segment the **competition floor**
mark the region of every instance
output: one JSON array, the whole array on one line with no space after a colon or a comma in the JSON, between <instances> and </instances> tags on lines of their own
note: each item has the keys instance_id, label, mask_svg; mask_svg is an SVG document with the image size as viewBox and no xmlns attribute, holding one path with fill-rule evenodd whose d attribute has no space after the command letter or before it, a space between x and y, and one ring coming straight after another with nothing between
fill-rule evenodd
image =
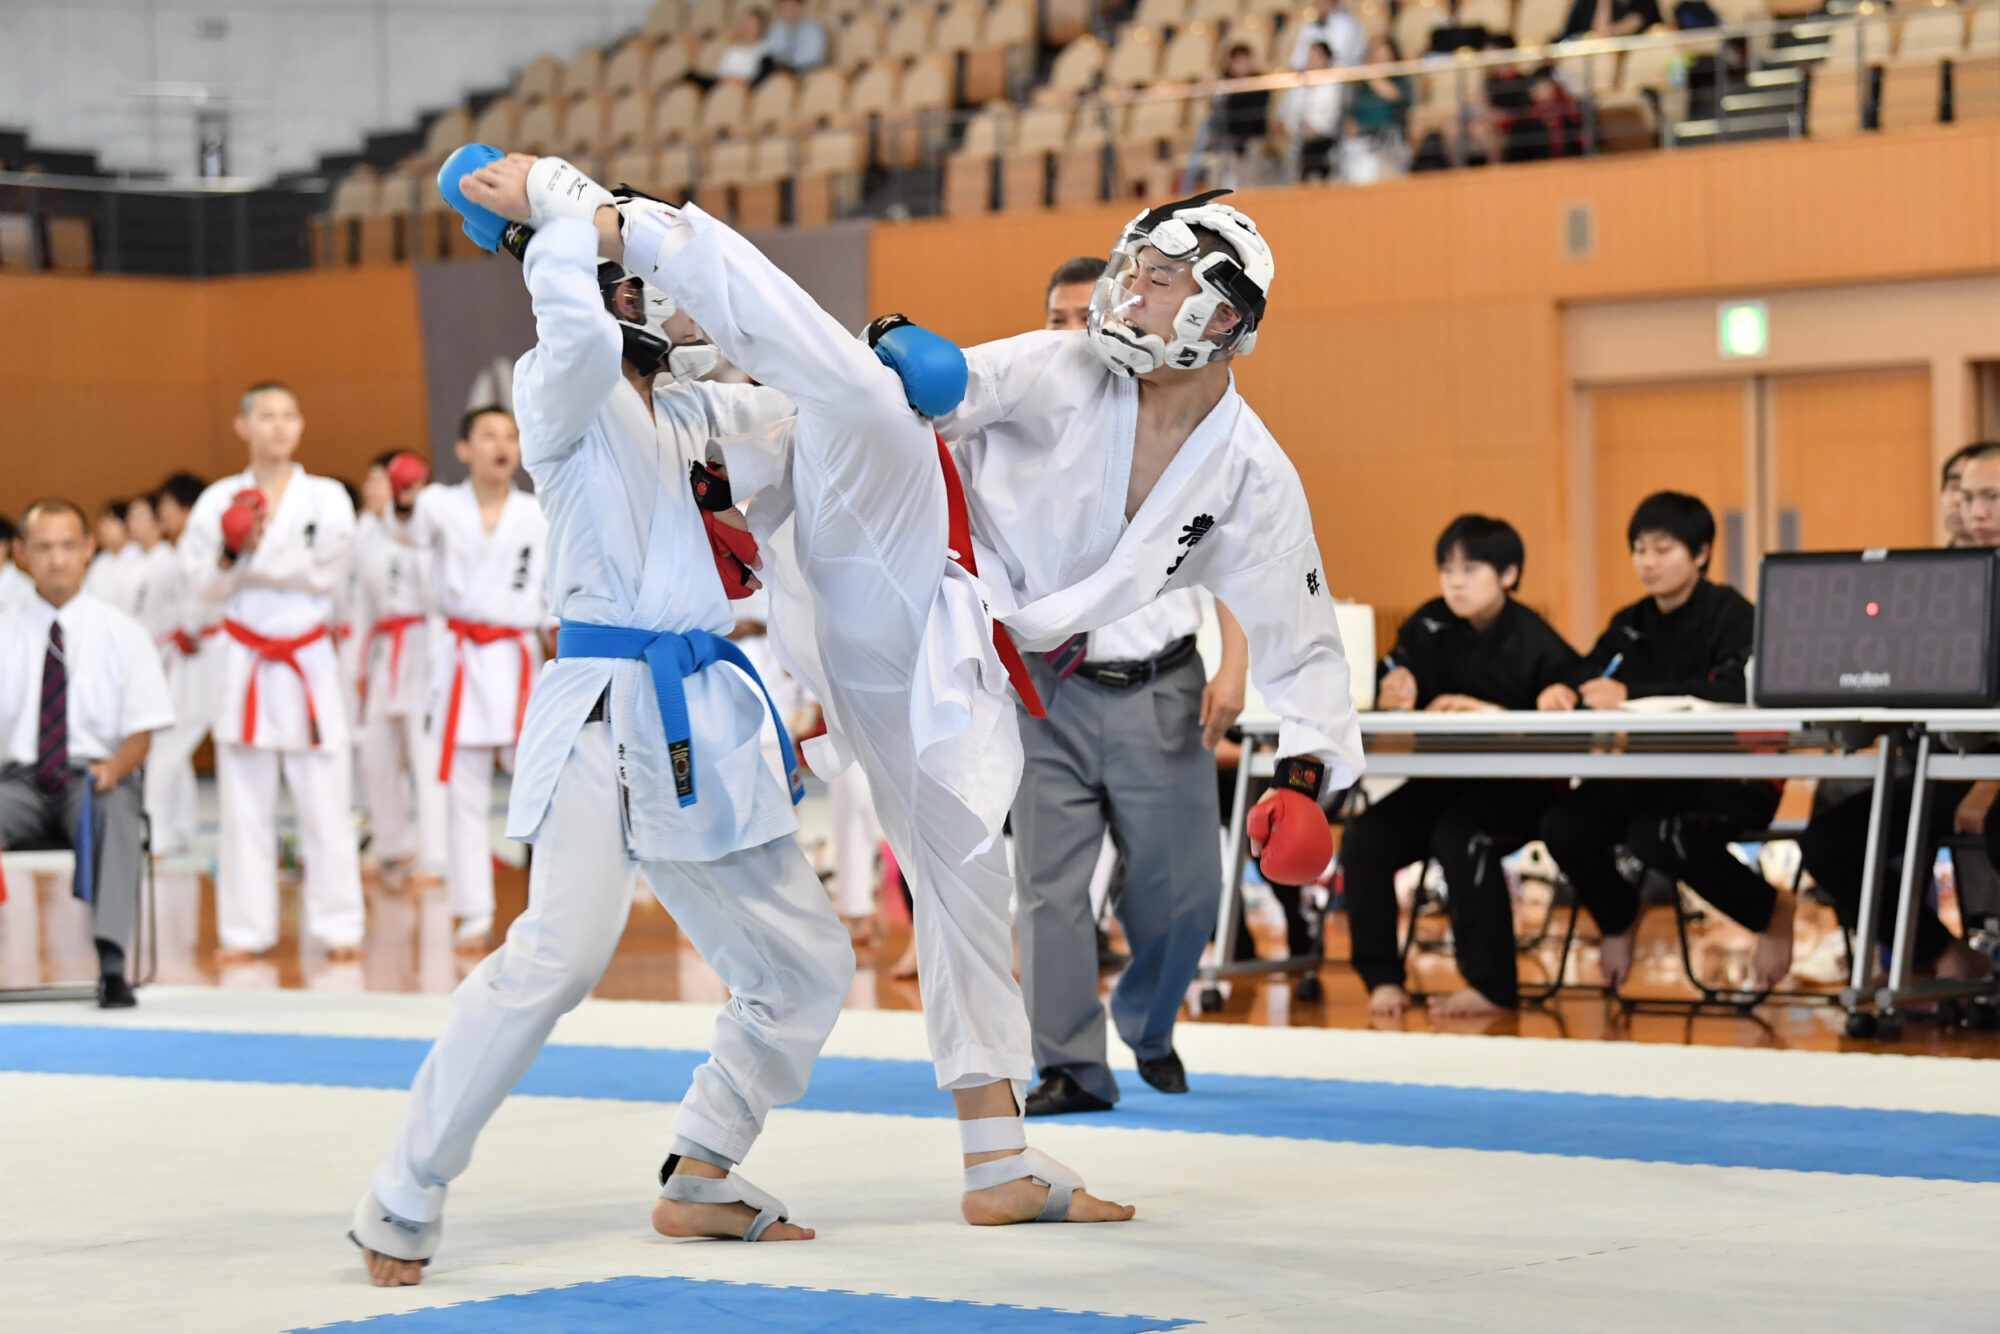
<instances>
[{"instance_id":1,"label":"competition floor","mask_svg":"<svg viewBox=\"0 0 2000 1334\"><path fill-rule=\"evenodd\" d=\"M865 970L804 1102L776 1113L746 1170L822 1235L799 1246L667 1241L651 1234L646 1216L671 1108L701 1050L720 989L658 911L639 913L607 987L563 1023L454 1190L442 1252L419 1289L370 1289L342 1232L460 970L438 902L374 895L365 962L334 966L288 937L269 960L225 971L214 966L212 909L198 857L162 874L162 977L133 1012L60 1004L0 1005L0 1169L11 1196L0 1231L0 1331L109 1331L710 1331L1571 1330L1990 1329L1999 1292L1990 1257L2000 1226L2000 1063L1934 1053L1992 1054L2000 1042L1917 1029L1896 1055L1855 1049L1820 1010L1772 1006L1754 1020L1613 1019L1594 1001L1509 1019L1487 1034L1368 1030L1351 972L1326 967L1327 1004L1297 1005L1282 982L1238 985L1219 1021L1184 1024L1178 1040L1195 1092L1169 1099L1127 1074L1117 1113L1035 1122L1033 1140L1140 1214L1127 1226L969 1229L956 1220L956 1136L930 1076L913 986ZM0 984L75 971L60 884L22 885L0 909ZM503 917L519 910L519 871L502 876Z\"/></svg>"}]
</instances>

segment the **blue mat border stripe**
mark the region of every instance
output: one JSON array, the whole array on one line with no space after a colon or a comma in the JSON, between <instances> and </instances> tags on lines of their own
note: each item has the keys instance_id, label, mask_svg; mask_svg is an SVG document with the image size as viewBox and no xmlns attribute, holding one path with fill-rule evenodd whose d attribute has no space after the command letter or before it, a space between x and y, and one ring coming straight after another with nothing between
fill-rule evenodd
<instances>
[{"instance_id":1,"label":"blue mat border stripe","mask_svg":"<svg viewBox=\"0 0 2000 1334\"><path fill-rule=\"evenodd\" d=\"M1084 1312L686 1278L629 1276L311 1327L312 1333L380 1331L384 1334L563 1334L691 1328L714 1334L944 1334L1140 1334L1177 1329L1193 1322L1182 1319Z\"/></svg>"},{"instance_id":2,"label":"blue mat border stripe","mask_svg":"<svg viewBox=\"0 0 2000 1334\"><path fill-rule=\"evenodd\" d=\"M1459 1149L2000 1183L2000 1116L1204 1073L1196 1071L1190 1095L1163 1096L1131 1080L1117 1112L1076 1117L1077 1124L1383 1145ZM0 1024L0 1071L396 1089L407 1089L430 1044L416 1039L29 1024ZM704 1053L686 1050L557 1044L546 1047L516 1090L528 1095L653 1102L677 1102ZM799 1110L947 1118L951 1103L936 1090L930 1062L830 1056L820 1060Z\"/></svg>"}]
</instances>

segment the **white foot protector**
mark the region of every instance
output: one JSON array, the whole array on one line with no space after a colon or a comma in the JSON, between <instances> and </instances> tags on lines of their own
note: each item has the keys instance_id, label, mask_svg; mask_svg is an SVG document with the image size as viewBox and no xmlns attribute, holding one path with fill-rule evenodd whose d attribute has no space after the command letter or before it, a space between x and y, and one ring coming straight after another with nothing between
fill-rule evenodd
<instances>
[{"instance_id":1,"label":"white foot protector","mask_svg":"<svg viewBox=\"0 0 2000 1334\"><path fill-rule=\"evenodd\" d=\"M1085 1186L1077 1173L1026 1144L1024 1119L1017 1116L959 1120L962 1153L974 1153L1014 1151L1012 1155L964 1168L964 1191L968 1194L1027 1178L1048 1188L1048 1197L1035 1222L1067 1222L1074 1193Z\"/></svg>"},{"instance_id":2,"label":"white foot protector","mask_svg":"<svg viewBox=\"0 0 2000 1334\"><path fill-rule=\"evenodd\" d=\"M422 1224L395 1216L381 1204L371 1189L361 1199L356 1208L348 1236L357 1246L380 1255L407 1262L427 1265L436 1252L441 1236L441 1218Z\"/></svg>"},{"instance_id":3,"label":"white foot protector","mask_svg":"<svg viewBox=\"0 0 2000 1334\"><path fill-rule=\"evenodd\" d=\"M659 1198L672 1201L701 1204L721 1204L744 1203L757 1210L756 1216L742 1235L744 1242L756 1242L773 1223L789 1220L788 1210L780 1200L757 1187L732 1169L726 1177L719 1179L672 1173L670 1162L663 1180Z\"/></svg>"}]
</instances>

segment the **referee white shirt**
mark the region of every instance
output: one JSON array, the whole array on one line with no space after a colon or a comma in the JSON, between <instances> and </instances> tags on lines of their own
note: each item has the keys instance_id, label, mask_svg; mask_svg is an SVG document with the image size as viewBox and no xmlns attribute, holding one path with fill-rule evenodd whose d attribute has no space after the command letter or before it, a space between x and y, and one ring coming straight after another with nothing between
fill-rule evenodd
<instances>
[{"instance_id":1,"label":"referee white shirt","mask_svg":"<svg viewBox=\"0 0 2000 1334\"><path fill-rule=\"evenodd\" d=\"M0 738L5 738L4 760L33 767L38 758L40 699L51 622L62 625L67 677L67 749L73 766L110 758L127 737L171 726L175 711L158 652L149 634L135 619L91 594L80 592L59 610L35 593L12 612L0 616Z\"/></svg>"},{"instance_id":2,"label":"referee white shirt","mask_svg":"<svg viewBox=\"0 0 2000 1334\"><path fill-rule=\"evenodd\" d=\"M1107 626L1088 632L1085 660L1092 663L1141 662L1157 657L1177 640L1198 634L1203 622L1205 601L1212 597L1205 589L1192 588L1169 591L1153 602Z\"/></svg>"}]
</instances>

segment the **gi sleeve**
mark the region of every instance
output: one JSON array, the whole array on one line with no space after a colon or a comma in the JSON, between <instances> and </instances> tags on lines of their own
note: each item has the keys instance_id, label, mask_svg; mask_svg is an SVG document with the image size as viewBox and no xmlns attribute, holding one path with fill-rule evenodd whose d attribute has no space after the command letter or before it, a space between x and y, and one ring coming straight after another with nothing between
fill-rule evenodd
<instances>
[{"instance_id":1,"label":"gi sleeve","mask_svg":"<svg viewBox=\"0 0 2000 1334\"><path fill-rule=\"evenodd\" d=\"M1308 529L1307 539L1259 565L1209 579L1205 586L1236 615L1250 641L1250 673L1267 706L1280 718L1278 757L1310 755L1324 763L1326 771L1318 797L1322 803L1354 783L1364 769L1361 737L1333 601L1325 587L1319 550Z\"/></svg>"},{"instance_id":2,"label":"gi sleeve","mask_svg":"<svg viewBox=\"0 0 2000 1334\"><path fill-rule=\"evenodd\" d=\"M968 366L968 388L959 408L934 422L938 433L950 444L1011 417L1018 405L1029 396L1069 343L1086 336L1072 332L1040 330L964 349Z\"/></svg>"},{"instance_id":3,"label":"gi sleeve","mask_svg":"<svg viewBox=\"0 0 2000 1334\"><path fill-rule=\"evenodd\" d=\"M114 749L125 739L142 732L150 733L171 726L176 719L172 696L160 658L144 628L134 621L121 620L114 623L114 635L123 677L116 738L111 742Z\"/></svg>"},{"instance_id":4,"label":"gi sleeve","mask_svg":"<svg viewBox=\"0 0 2000 1334\"><path fill-rule=\"evenodd\" d=\"M580 443L590 423L620 381L623 344L619 324L604 307L596 282L598 237L594 227L580 219L561 218L539 231L531 242L524 261L524 275L536 321L537 343L516 365L514 381L515 412L520 428L523 462L530 468L564 457Z\"/></svg>"}]
</instances>

